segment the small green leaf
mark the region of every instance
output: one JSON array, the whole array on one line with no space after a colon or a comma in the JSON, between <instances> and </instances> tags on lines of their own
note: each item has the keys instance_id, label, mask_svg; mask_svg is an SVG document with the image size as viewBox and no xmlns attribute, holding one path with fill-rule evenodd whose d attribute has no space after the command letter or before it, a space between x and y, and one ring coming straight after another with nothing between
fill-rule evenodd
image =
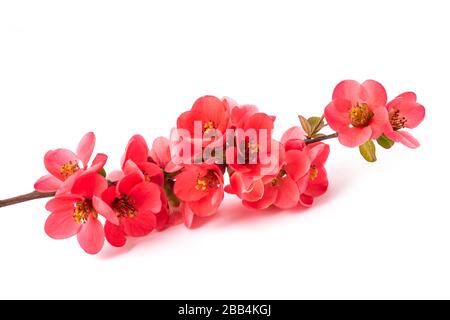
<instances>
[{"instance_id":1,"label":"small green leaf","mask_svg":"<svg viewBox=\"0 0 450 320\"><path fill-rule=\"evenodd\" d=\"M102 176L106 178L106 171L103 167L100 171L97 172Z\"/></svg>"},{"instance_id":2,"label":"small green leaf","mask_svg":"<svg viewBox=\"0 0 450 320\"><path fill-rule=\"evenodd\" d=\"M361 154L364 158L366 160L369 162L374 162L377 160L376 155L376 149L375 145L372 140L370 140L365 143L359 146L359 149Z\"/></svg>"},{"instance_id":3,"label":"small green leaf","mask_svg":"<svg viewBox=\"0 0 450 320\"><path fill-rule=\"evenodd\" d=\"M378 144L382 147L386 149L389 149L396 143L390 139L383 134L377 139Z\"/></svg>"},{"instance_id":4,"label":"small green leaf","mask_svg":"<svg viewBox=\"0 0 450 320\"><path fill-rule=\"evenodd\" d=\"M300 121L300 122L303 129L307 135L309 137L310 137L312 133L312 129L310 124L306 118L300 115L298 116Z\"/></svg>"},{"instance_id":5,"label":"small green leaf","mask_svg":"<svg viewBox=\"0 0 450 320\"><path fill-rule=\"evenodd\" d=\"M325 125L324 122L323 118L319 117L310 117L308 120L308 124L309 122L311 129L311 134L313 135L319 132L324 126Z\"/></svg>"}]
</instances>

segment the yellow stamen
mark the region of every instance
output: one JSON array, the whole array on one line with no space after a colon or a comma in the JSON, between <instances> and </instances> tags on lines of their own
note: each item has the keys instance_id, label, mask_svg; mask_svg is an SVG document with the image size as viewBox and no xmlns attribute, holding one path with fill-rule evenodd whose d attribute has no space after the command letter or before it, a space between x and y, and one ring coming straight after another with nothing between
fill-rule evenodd
<instances>
[{"instance_id":1,"label":"yellow stamen","mask_svg":"<svg viewBox=\"0 0 450 320\"><path fill-rule=\"evenodd\" d=\"M86 223L91 213L96 219L97 217L97 213L94 209L90 200L84 200L76 203L74 208L73 217L76 223L78 224L82 224Z\"/></svg>"},{"instance_id":2,"label":"yellow stamen","mask_svg":"<svg viewBox=\"0 0 450 320\"><path fill-rule=\"evenodd\" d=\"M61 166L60 171L60 173L65 179L69 177L79 170L80 169L78 163L76 162L69 161L69 162Z\"/></svg>"},{"instance_id":3,"label":"yellow stamen","mask_svg":"<svg viewBox=\"0 0 450 320\"><path fill-rule=\"evenodd\" d=\"M358 103L357 105L352 107L349 113L350 120L353 127L365 127L369 125L370 121L374 115L375 114L371 111L366 103Z\"/></svg>"},{"instance_id":4,"label":"yellow stamen","mask_svg":"<svg viewBox=\"0 0 450 320\"><path fill-rule=\"evenodd\" d=\"M311 165L310 170L310 180L313 181L318 177L319 171L315 165Z\"/></svg>"},{"instance_id":5,"label":"yellow stamen","mask_svg":"<svg viewBox=\"0 0 450 320\"><path fill-rule=\"evenodd\" d=\"M203 132L206 132L210 130L215 129L215 125L213 121L209 121L204 124L204 128Z\"/></svg>"}]
</instances>

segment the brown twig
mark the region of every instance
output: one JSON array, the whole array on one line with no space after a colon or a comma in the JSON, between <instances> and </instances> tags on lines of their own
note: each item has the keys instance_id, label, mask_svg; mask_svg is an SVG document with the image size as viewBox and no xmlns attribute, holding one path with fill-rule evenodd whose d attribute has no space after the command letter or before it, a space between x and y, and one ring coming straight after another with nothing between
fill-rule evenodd
<instances>
[{"instance_id":1,"label":"brown twig","mask_svg":"<svg viewBox=\"0 0 450 320\"><path fill-rule=\"evenodd\" d=\"M43 193L36 191L34 191L27 194L22 195L7 199L3 200L0 200L0 208L20 203L38 199L47 198L55 196L55 193Z\"/></svg>"},{"instance_id":2,"label":"brown twig","mask_svg":"<svg viewBox=\"0 0 450 320\"><path fill-rule=\"evenodd\" d=\"M336 138L338 137L338 133L334 133L332 134L323 136L315 137L317 138L307 139L305 140L305 144L310 144L326 140Z\"/></svg>"}]
</instances>

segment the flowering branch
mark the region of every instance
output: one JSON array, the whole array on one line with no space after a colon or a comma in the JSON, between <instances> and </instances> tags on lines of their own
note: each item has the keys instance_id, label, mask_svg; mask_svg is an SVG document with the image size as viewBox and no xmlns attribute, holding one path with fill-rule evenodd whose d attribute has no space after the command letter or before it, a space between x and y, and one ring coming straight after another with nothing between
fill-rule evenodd
<instances>
[{"instance_id":1,"label":"flowering branch","mask_svg":"<svg viewBox=\"0 0 450 320\"><path fill-rule=\"evenodd\" d=\"M190 229L194 221L215 214L224 199L225 192L237 196L244 206L260 210L270 208L289 209L299 206L310 207L318 197L326 192L329 184L325 165L331 149L324 141L335 138L346 147L357 147L366 161L373 162L377 160L375 143L385 149L390 149L396 142L415 149L420 143L404 128L413 129L421 123L425 115L425 108L416 101L416 95L411 92L403 93L388 103L385 88L376 81L368 80L362 83L347 79L337 85L321 117L298 116L301 125L286 130L279 142L272 137L276 117L261 112L253 105L239 105L231 99L206 96L199 98L189 110L180 115L169 139L162 137L156 138L150 148L142 136L136 135L131 138L122 157L120 170L107 173L104 169L108 156L98 153L91 162L96 139L92 131L82 138L75 152L61 148L49 151L43 158L48 173L37 180L31 193L0 201L2 207L37 199L50 198L45 207L50 213L45 224L45 232L54 239L64 239L76 235L80 245L88 254L96 254L101 250L106 239L113 247L125 246L128 237L142 237L154 230L161 231L167 227L182 222ZM336 132L326 135L321 130L328 126ZM229 179L229 184L225 186L225 174Z\"/></svg>"}]
</instances>

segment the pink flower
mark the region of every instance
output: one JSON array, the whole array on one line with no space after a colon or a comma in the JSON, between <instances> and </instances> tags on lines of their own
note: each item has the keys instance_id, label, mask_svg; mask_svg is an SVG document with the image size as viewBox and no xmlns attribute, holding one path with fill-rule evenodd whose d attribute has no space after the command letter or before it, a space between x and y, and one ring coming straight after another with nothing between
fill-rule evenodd
<instances>
[{"instance_id":1,"label":"pink flower","mask_svg":"<svg viewBox=\"0 0 450 320\"><path fill-rule=\"evenodd\" d=\"M399 142L410 148L416 148L420 146L420 143L409 133L401 129L406 128L412 129L418 126L423 120L425 116L425 108L420 104L416 102L416 95L412 92L405 92L387 104L387 108L389 115L389 124L386 130L385 135L392 140L396 142Z\"/></svg>"},{"instance_id":2,"label":"pink flower","mask_svg":"<svg viewBox=\"0 0 450 320\"><path fill-rule=\"evenodd\" d=\"M56 192L59 194L66 192L71 188L76 178L81 174L87 170L97 172L103 168L107 160L107 156L103 154L98 154L93 161L91 167L89 168L89 161L93 152L95 144L95 137L94 133L90 132L83 137L78 145L76 154L66 149L59 149L48 151L44 158L44 164L50 175L46 175L40 178L34 185L35 190L41 192Z\"/></svg>"},{"instance_id":3,"label":"pink flower","mask_svg":"<svg viewBox=\"0 0 450 320\"><path fill-rule=\"evenodd\" d=\"M248 176L259 177L263 175L268 175L278 171L279 167L279 143L272 139L275 117L260 112L252 113L253 114L243 113L244 118L237 122L241 123L241 127L235 128L234 136L232 141L228 136L229 143L231 141L235 142L226 149L226 161L230 168Z\"/></svg>"},{"instance_id":4,"label":"pink flower","mask_svg":"<svg viewBox=\"0 0 450 320\"><path fill-rule=\"evenodd\" d=\"M304 140L305 134L303 130L297 126L286 131L281 140L282 144L280 156L281 165L279 171L274 175L265 176L260 180L264 183L264 187L261 198L255 201L247 199L243 199L244 205L257 209L264 209L273 205L279 208L284 209L292 208L298 205L300 195L297 182L305 176L310 169L311 162L309 156L304 150ZM232 176L231 180L237 179Z\"/></svg>"},{"instance_id":5,"label":"pink flower","mask_svg":"<svg viewBox=\"0 0 450 320\"><path fill-rule=\"evenodd\" d=\"M190 111L187 111L180 115L177 120L177 128L182 129L188 132L190 137L194 139L204 139L203 147L211 142L208 137L219 134L223 137L229 125L230 113L229 106L226 100L221 100L213 96L204 96L195 101ZM201 132L196 132L195 127L196 122L200 124L200 128ZM201 134L204 136L195 136Z\"/></svg>"},{"instance_id":6,"label":"pink flower","mask_svg":"<svg viewBox=\"0 0 450 320\"><path fill-rule=\"evenodd\" d=\"M125 174L132 173L133 173L136 165L140 169L144 177L147 182L153 182L159 185L159 186L163 186L164 181L164 177L162 169L154 163L150 162L149 149L147 144L144 138L139 135L135 135L130 139L126 148L125 153L122 158L122 169ZM113 176L110 180L116 181L120 180L124 175L120 172L113 172Z\"/></svg>"},{"instance_id":7,"label":"pink flower","mask_svg":"<svg viewBox=\"0 0 450 320\"><path fill-rule=\"evenodd\" d=\"M223 183L224 185L223 174L218 166L214 164L200 163L202 164L190 165L186 166L181 173L176 176L176 180L174 186L174 192L177 198L182 201L181 210L184 216L184 220L187 227L191 227L194 216L204 217L212 215L216 212L224 197Z\"/></svg>"},{"instance_id":8,"label":"pink flower","mask_svg":"<svg viewBox=\"0 0 450 320\"><path fill-rule=\"evenodd\" d=\"M80 245L88 254L96 254L102 249L104 242L104 232L102 224L98 219L99 214L103 216L109 221L114 224L118 224L119 221L114 211L101 199L101 195L106 189L108 185L106 179L96 172L88 172L77 177L74 182L70 193L55 197L47 203L46 209L51 212L45 224L45 231L51 238L58 239L65 239L76 235Z\"/></svg>"},{"instance_id":9,"label":"pink flower","mask_svg":"<svg viewBox=\"0 0 450 320\"><path fill-rule=\"evenodd\" d=\"M171 162L170 142L167 138L163 137L158 137L153 141L152 148L149 153L151 160L161 168L165 168L169 162Z\"/></svg>"},{"instance_id":10,"label":"pink flower","mask_svg":"<svg viewBox=\"0 0 450 320\"><path fill-rule=\"evenodd\" d=\"M322 143L314 143L306 146L304 150L309 158L310 164L307 174L297 182L300 195L299 201L302 206L310 206L313 204L314 198L321 196L328 190L328 183L327 172L324 166L328 158L330 150L329 145Z\"/></svg>"},{"instance_id":11,"label":"pink flower","mask_svg":"<svg viewBox=\"0 0 450 320\"><path fill-rule=\"evenodd\" d=\"M136 165L133 169L128 169L129 173L122 178L116 185L111 186L102 193L102 200L108 205L118 218L118 225L107 221L105 224L105 234L106 238L111 245L118 247L125 245L126 241L126 236L137 237L141 237L150 233L157 225L157 215L161 210L162 205L160 188L157 184L150 182L146 182L146 178ZM127 167L134 167L129 161Z\"/></svg>"},{"instance_id":12,"label":"pink flower","mask_svg":"<svg viewBox=\"0 0 450 320\"><path fill-rule=\"evenodd\" d=\"M353 80L345 80L338 84L334 90L332 100L325 109L325 116L329 126L339 134L339 140L341 144L350 147L355 147L363 144L370 139L377 139L383 132L389 120L386 108L387 97L384 87L379 83L372 80L368 80L361 84Z\"/></svg>"}]
</instances>

